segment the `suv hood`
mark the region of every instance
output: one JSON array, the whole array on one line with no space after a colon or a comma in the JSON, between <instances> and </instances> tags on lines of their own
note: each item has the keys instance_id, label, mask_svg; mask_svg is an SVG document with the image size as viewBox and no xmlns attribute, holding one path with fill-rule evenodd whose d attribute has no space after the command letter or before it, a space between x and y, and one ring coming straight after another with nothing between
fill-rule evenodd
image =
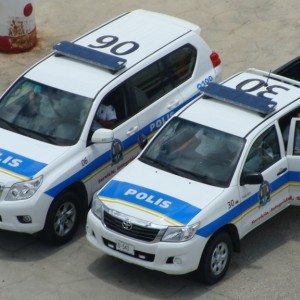
<instances>
[{"instance_id":1,"label":"suv hood","mask_svg":"<svg viewBox=\"0 0 300 300\"><path fill-rule=\"evenodd\" d=\"M225 189L204 184L181 177L153 167L143 163L138 160L136 160L120 172L103 188L98 193L98 197L108 209L139 219L161 225L168 225L178 226L187 224L206 206L222 193Z\"/></svg>"},{"instance_id":2,"label":"suv hood","mask_svg":"<svg viewBox=\"0 0 300 300\"><path fill-rule=\"evenodd\" d=\"M40 141L9 131L0 128L1 141L0 144L0 181L5 182L25 180L32 178L53 161L64 153L69 147L60 147Z\"/></svg>"}]
</instances>

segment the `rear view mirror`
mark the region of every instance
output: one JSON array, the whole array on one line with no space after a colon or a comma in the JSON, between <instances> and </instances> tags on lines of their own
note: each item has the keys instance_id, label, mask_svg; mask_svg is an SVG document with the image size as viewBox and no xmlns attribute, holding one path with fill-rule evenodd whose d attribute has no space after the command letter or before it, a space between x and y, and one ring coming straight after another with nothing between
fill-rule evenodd
<instances>
[{"instance_id":1,"label":"rear view mirror","mask_svg":"<svg viewBox=\"0 0 300 300\"><path fill-rule=\"evenodd\" d=\"M111 143L114 139L114 135L112 130L111 129L101 128L99 129L97 129L93 134L91 139L92 143Z\"/></svg>"},{"instance_id":2,"label":"rear view mirror","mask_svg":"<svg viewBox=\"0 0 300 300\"><path fill-rule=\"evenodd\" d=\"M247 184L251 185L262 184L264 179L261 173L249 173L247 174L242 174L240 182L240 186L241 184L242 186Z\"/></svg>"},{"instance_id":3,"label":"rear view mirror","mask_svg":"<svg viewBox=\"0 0 300 300\"><path fill-rule=\"evenodd\" d=\"M142 149L146 146L148 142L147 137L143 134L141 135L139 135L138 138L138 143L140 148Z\"/></svg>"}]
</instances>

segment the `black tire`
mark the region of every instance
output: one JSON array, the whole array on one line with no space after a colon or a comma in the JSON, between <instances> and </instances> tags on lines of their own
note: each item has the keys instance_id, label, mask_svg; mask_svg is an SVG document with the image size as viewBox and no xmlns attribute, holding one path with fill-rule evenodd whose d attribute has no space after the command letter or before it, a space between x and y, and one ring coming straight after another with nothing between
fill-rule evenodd
<instances>
[{"instance_id":1,"label":"black tire","mask_svg":"<svg viewBox=\"0 0 300 300\"><path fill-rule=\"evenodd\" d=\"M199 266L196 272L196 275L203 283L211 285L221 280L225 275L228 269L230 263L232 252L232 241L230 235L224 231L220 231L213 235L208 242L202 254Z\"/></svg>"},{"instance_id":2,"label":"black tire","mask_svg":"<svg viewBox=\"0 0 300 300\"><path fill-rule=\"evenodd\" d=\"M41 239L46 242L53 245L61 245L66 243L72 239L74 235L78 228L80 221L81 217L80 208L80 199L74 192L70 191L64 191L54 199L49 209L46 220L44 228L40 233Z\"/></svg>"}]
</instances>

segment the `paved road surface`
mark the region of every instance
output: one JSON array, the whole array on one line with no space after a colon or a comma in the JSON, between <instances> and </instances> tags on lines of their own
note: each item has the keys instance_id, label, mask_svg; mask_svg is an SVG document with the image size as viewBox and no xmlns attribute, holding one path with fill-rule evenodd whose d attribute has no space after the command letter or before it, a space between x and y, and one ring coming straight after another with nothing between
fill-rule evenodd
<instances>
[{"instance_id":1,"label":"paved road surface","mask_svg":"<svg viewBox=\"0 0 300 300\"><path fill-rule=\"evenodd\" d=\"M210 300L229 299L299 299L300 265L300 209L293 206L250 234L242 242L242 252L233 256L232 263L226 278L217 285L206 287L195 281L190 275L182 276L171 276L136 267L99 253L87 243L83 224L75 240L61 248L53 248L40 243L33 236L0 231L0 300L46 300L59 299L142 300L158 299L187 300L206 299ZM300 23L299 13L300 5L299 0L254 0L250 1L232 0L207 1L197 0L182 1L178 0L148 0L144 1L132 0L104 0L100 1L90 0L81 1L77 0L38 0L36 4L36 21L38 28L38 44L32 51L21 54L0 54L0 94L4 91L20 73L51 51L52 45L62 40L71 40L113 17L123 12L139 8L157 11L180 17L199 24L202 28L202 35L210 46L220 54L224 68L224 79L234 73L249 67L261 68L268 71L276 68L299 54L300 39L299 35Z\"/></svg>"}]
</instances>

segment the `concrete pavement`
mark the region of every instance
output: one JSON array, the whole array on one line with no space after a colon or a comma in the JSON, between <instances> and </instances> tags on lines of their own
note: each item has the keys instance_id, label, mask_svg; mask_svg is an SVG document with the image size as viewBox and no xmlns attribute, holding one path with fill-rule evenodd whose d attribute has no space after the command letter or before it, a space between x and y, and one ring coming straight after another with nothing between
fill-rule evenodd
<instances>
[{"instance_id":1,"label":"concrete pavement","mask_svg":"<svg viewBox=\"0 0 300 300\"><path fill-rule=\"evenodd\" d=\"M127 300L165 299L182 300L207 299L212 300L229 299L298 299L300 276L300 209L293 206L247 236L242 242L242 252L234 255L227 277L217 285L206 287L195 281L190 275L182 276L170 276L136 267L99 253L88 244L85 238L84 225L71 243L59 248L53 248L39 242L32 236L0 231L0 300L13 300L92 299ZM230 0L209 1L197 0L182 1L178 0L147 0L142 2L137 0L98 0L63 0L38 0L36 4L36 20L38 31L38 45L30 51L22 54L0 54L0 94L4 91L21 73L51 51L52 45L62 40L71 40L115 16L124 12L139 8L157 11L183 18L202 26L202 35L212 49L219 53L223 62L224 78L249 67L255 67L268 71L276 68L299 54L300 39L299 34L300 20L298 15L300 7L299 0L254 0L250 1Z\"/></svg>"}]
</instances>

